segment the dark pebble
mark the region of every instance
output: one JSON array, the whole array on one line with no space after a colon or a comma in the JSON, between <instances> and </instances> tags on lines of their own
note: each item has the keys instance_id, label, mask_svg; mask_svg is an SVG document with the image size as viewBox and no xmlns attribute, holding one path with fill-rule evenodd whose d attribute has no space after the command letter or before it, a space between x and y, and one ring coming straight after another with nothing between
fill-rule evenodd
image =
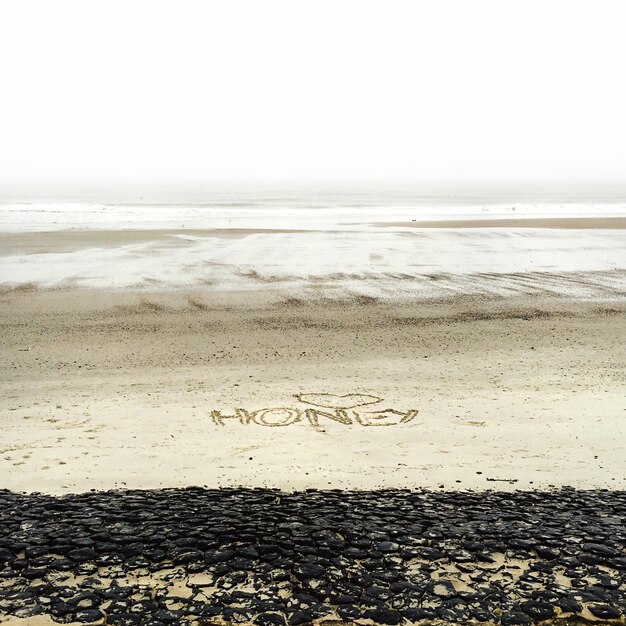
<instances>
[{"instance_id":1,"label":"dark pebble","mask_svg":"<svg viewBox=\"0 0 626 626\"><path fill-rule=\"evenodd\" d=\"M602 604L589 604L588 607L589 611L596 617L603 619L612 619L619 618L622 612L617 608Z\"/></svg>"},{"instance_id":2,"label":"dark pebble","mask_svg":"<svg viewBox=\"0 0 626 626\"><path fill-rule=\"evenodd\" d=\"M398 613L394 611L383 609L373 609L375 610L366 611L364 615L365 618L370 619L376 624L382 624L394 626L401 623L403 620L402 616Z\"/></svg>"},{"instance_id":3,"label":"dark pebble","mask_svg":"<svg viewBox=\"0 0 626 626\"><path fill-rule=\"evenodd\" d=\"M549 604L545 602L532 601L521 602L520 608L525 614L538 621L549 619L553 617L554 613L554 608Z\"/></svg>"},{"instance_id":4,"label":"dark pebble","mask_svg":"<svg viewBox=\"0 0 626 626\"><path fill-rule=\"evenodd\" d=\"M308 623L313 621L314 617L312 613L308 611L298 610L288 613L287 621L290 626L298 626L302 624Z\"/></svg>"},{"instance_id":5,"label":"dark pebble","mask_svg":"<svg viewBox=\"0 0 626 626\"><path fill-rule=\"evenodd\" d=\"M511 613L502 614L501 621L502 626L526 626L532 622L529 617L523 613L519 612L515 612Z\"/></svg>"},{"instance_id":6,"label":"dark pebble","mask_svg":"<svg viewBox=\"0 0 626 626\"><path fill-rule=\"evenodd\" d=\"M272 612L260 613L254 620L254 623L260 626L285 626L285 619L283 615L278 613Z\"/></svg>"}]
</instances>

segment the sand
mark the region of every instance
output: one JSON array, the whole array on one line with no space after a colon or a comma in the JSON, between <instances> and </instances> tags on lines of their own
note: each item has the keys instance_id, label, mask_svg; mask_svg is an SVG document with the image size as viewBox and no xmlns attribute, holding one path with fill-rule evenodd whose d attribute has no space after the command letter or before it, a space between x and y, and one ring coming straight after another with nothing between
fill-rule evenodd
<instances>
[{"instance_id":1,"label":"sand","mask_svg":"<svg viewBox=\"0 0 626 626\"><path fill-rule=\"evenodd\" d=\"M4 489L58 493L111 488L150 488L194 485L279 487L284 489L405 487L490 489L545 488L567 485L583 488L622 488L626 487L626 352L624 338L626 303L622 300L584 302L565 298L454 298L439 302L384 303L362 298L309 301L287 298L275 303L265 291L219 294L209 289L156 292L16 289L0 295L0 420L0 472Z\"/></svg>"},{"instance_id":2,"label":"sand","mask_svg":"<svg viewBox=\"0 0 626 626\"><path fill-rule=\"evenodd\" d=\"M544 489L566 485L582 488L623 488L626 484L626 317L626 206L575 206L412 208L166 207L86 205L13 205L0 207L0 471L2 488L59 493L112 488L151 488L195 485L279 487L283 489L324 488Z\"/></svg>"},{"instance_id":3,"label":"sand","mask_svg":"<svg viewBox=\"0 0 626 626\"><path fill-rule=\"evenodd\" d=\"M551 218L547 217L525 218L515 218L493 219L488 218L480 219L471 219L429 220L415 219L409 222L385 222L377 223L376 226L423 228L487 228L556 229L579 230L592 229L596 230L615 229L626 229L626 217L573 217Z\"/></svg>"}]
</instances>

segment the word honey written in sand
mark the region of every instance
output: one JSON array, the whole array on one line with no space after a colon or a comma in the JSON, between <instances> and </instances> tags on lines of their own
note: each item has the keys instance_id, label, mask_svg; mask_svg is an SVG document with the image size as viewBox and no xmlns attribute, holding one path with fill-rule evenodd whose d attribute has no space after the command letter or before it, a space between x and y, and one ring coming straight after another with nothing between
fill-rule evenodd
<instances>
[{"instance_id":1,"label":"word honey written in sand","mask_svg":"<svg viewBox=\"0 0 626 626\"><path fill-rule=\"evenodd\" d=\"M283 427L298 423L307 423L315 427L334 422L345 425L372 426L394 426L411 422L419 412L413 409L403 411L391 408L372 410L365 410L359 407L380 403L383 399L373 395L356 393L341 395L322 393L312 393L310 394L295 394L298 401L317 407L304 409L289 407L265 408L253 411L238 408L231 414L225 414L218 410L211 411L211 417L216 425L224 426L226 422L237 422L243 425L253 424L272 427Z\"/></svg>"}]
</instances>

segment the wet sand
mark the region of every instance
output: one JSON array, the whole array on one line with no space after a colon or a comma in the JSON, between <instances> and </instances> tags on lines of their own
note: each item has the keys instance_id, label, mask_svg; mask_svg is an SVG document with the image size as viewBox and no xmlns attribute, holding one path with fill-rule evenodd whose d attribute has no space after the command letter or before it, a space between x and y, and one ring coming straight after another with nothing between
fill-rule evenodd
<instances>
[{"instance_id":1,"label":"wet sand","mask_svg":"<svg viewBox=\"0 0 626 626\"><path fill-rule=\"evenodd\" d=\"M143 229L123 230L85 229L43 231L29 232L0 232L0 248L2 255L21 254L45 254L74 251L92 248L112 248L137 244L154 243L158 245L183 246L188 242L188 238L242 238L248 236L270 234L276 235L309 233L318 231L296 229L230 228L214 228L210 229Z\"/></svg>"},{"instance_id":2,"label":"wet sand","mask_svg":"<svg viewBox=\"0 0 626 626\"><path fill-rule=\"evenodd\" d=\"M579 230L590 229L598 230L613 229L621 230L626 228L626 217L592 217L556 218L538 217L536 218L474 219L428 220L416 219L409 221L400 221L378 222L373 225L380 227L442 228L446 229L471 228L544 229L575 229Z\"/></svg>"}]
</instances>

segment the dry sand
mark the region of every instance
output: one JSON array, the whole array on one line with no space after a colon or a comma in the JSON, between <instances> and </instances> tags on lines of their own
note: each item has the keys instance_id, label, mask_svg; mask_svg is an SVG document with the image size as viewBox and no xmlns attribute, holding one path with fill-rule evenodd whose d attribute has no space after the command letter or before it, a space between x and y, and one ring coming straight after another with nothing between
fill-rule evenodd
<instances>
[{"instance_id":1,"label":"dry sand","mask_svg":"<svg viewBox=\"0 0 626 626\"><path fill-rule=\"evenodd\" d=\"M91 489L187 486L273 486L286 489L403 487L507 489L561 486L622 488L626 486L626 353L624 338L626 305L623 301L583 303L561 299L454 300L439 303L383 304L366 300L266 303L259 294L217 296L214 292L181 290L164 293L12 290L0 295L1 368L0 397L0 472L3 488L58 493Z\"/></svg>"}]
</instances>

